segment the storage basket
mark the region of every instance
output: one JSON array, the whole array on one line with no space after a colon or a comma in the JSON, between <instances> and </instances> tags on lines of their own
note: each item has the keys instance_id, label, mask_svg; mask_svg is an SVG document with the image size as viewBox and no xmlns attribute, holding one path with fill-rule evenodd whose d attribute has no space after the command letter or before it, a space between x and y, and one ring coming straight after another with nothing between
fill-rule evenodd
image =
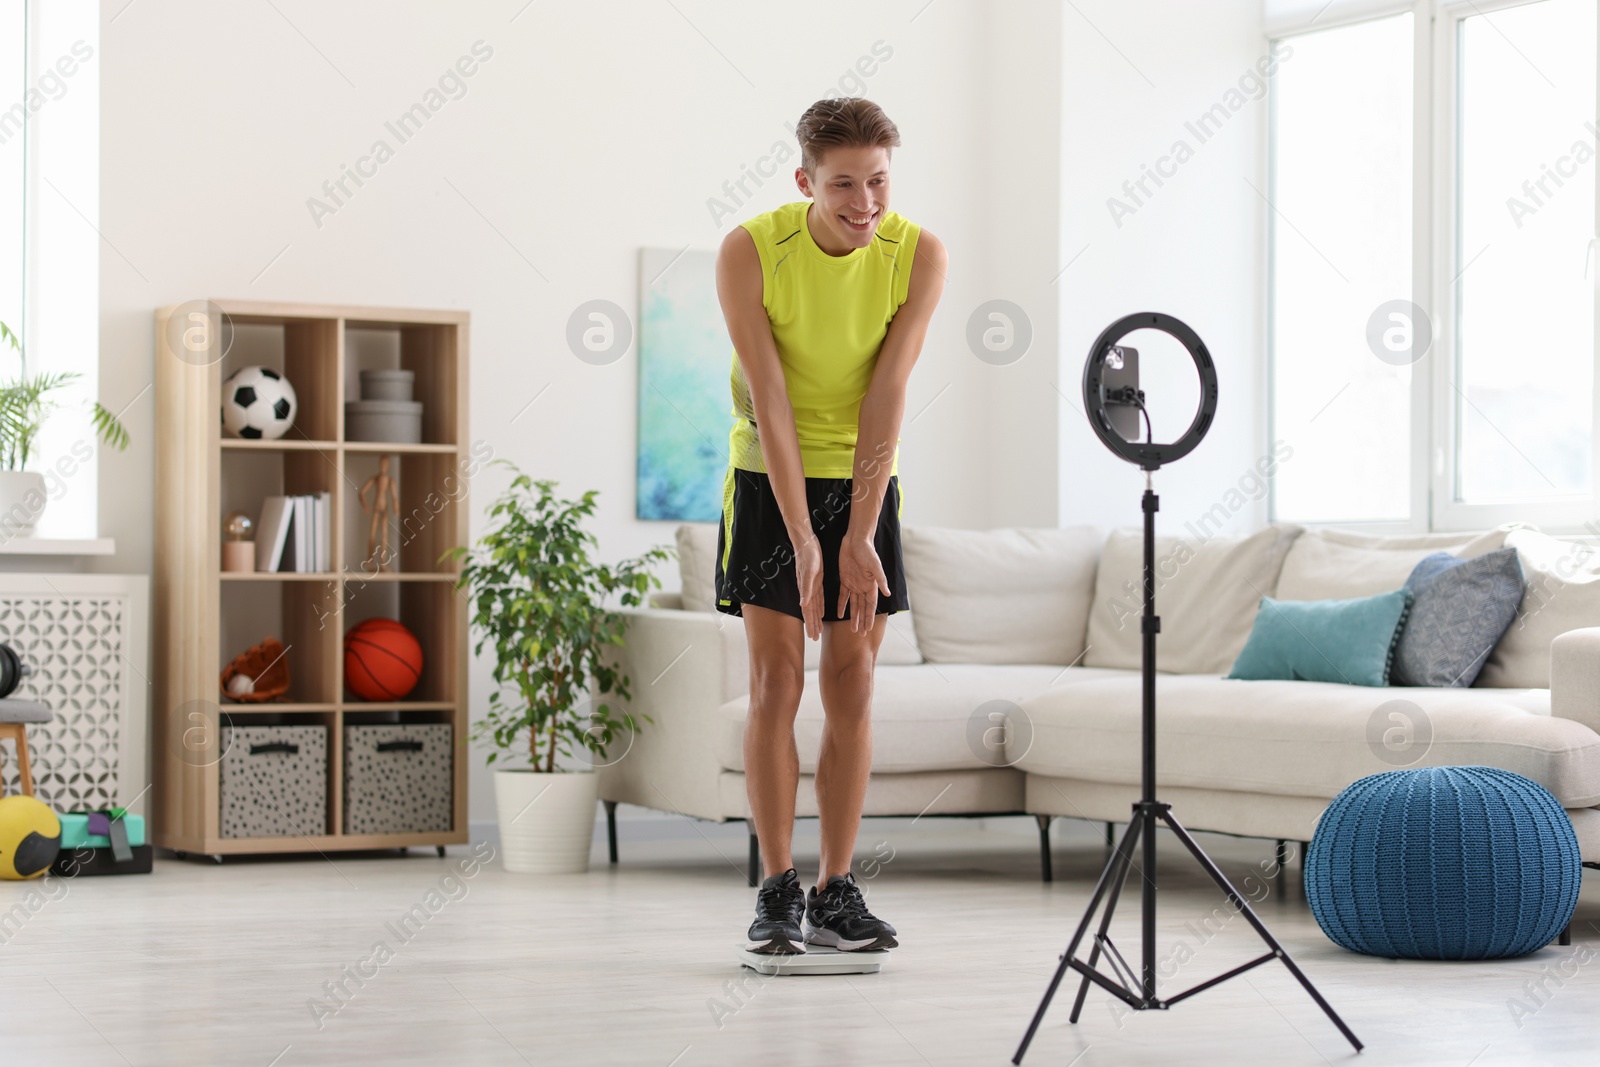
<instances>
[{"instance_id":1,"label":"storage basket","mask_svg":"<svg viewBox=\"0 0 1600 1067\"><path fill-rule=\"evenodd\" d=\"M224 726L221 731L222 757L220 772L221 837L249 837L297 835L318 836L326 834L327 727L319 725L260 725L256 726Z\"/></svg>"},{"instance_id":2,"label":"storage basket","mask_svg":"<svg viewBox=\"0 0 1600 1067\"><path fill-rule=\"evenodd\" d=\"M451 830L452 815L452 726L447 723L431 724L380 724L346 725L344 737L344 832L348 834L401 833Z\"/></svg>"}]
</instances>

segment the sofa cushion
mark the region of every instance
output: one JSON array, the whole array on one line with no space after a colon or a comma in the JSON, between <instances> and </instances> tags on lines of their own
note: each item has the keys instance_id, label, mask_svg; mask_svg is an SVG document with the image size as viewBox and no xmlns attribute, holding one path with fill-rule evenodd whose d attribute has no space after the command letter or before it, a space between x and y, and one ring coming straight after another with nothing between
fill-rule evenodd
<instances>
[{"instance_id":1,"label":"sofa cushion","mask_svg":"<svg viewBox=\"0 0 1600 1067\"><path fill-rule=\"evenodd\" d=\"M1161 623L1156 666L1163 672L1221 674L1230 668L1248 638L1262 596L1273 594L1285 556L1302 527L1277 522L1247 537L1195 539L1158 535L1155 546L1156 608ZM1139 621L1143 605L1143 527L1113 529L1102 551L1088 627L1084 666L1140 670L1141 638Z\"/></svg>"},{"instance_id":2,"label":"sofa cushion","mask_svg":"<svg viewBox=\"0 0 1600 1067\"><path fill-rule=\"evenodd\" d=\"M1527 527L1507 533L1506 546L1516 548L1527 584L1516 617L1494 648L1475 684L1481 687L1541 688L1550 686L1550 648L1555 637L1570 630L1600 625L1600 553L1593 547L1554 538Z\"/></svg>"},{"instance_id":3,"label":"sofa cushion","mask_svg":"<svg viewBox=\"0 0 1600 1067\"><path fill-rule=\"evenodd\" d=\"M1308 529L1295 541L1284 561L1274 596L1281 600L1320 600L1369 596L1403 586L1417 564L1427 555L1444 550L1463 558L1475 557L1504 546L1507 532L1518 524L1512 523L1485 532L1381 536L1334 529Z\"/></svg>"},{"instance_id":4,"label":"sofa cushion","mask_svg":"<svg viewBox=\"0 0 1600 1067\"><path fill-rule=\"evenodd\" d=\"M920 650L929 662L988 664L1072 664L1083 654L1087 616L1094 585L1100 537L1092 526L1061 528L1007 528L976 530L908 526L901 532L908 588Z\"/></svg>"},{"instance_id":5,"label":"sofa cushion","mask_svg":"<svg viewBox=\"0 0 1600 1067\"><path fill-rule=\"evenodd\" d=\"M1405 587L1368 597L1333 600L1283 602L1264 596L1248 640L1227 678L1250 680L1312 680L1373 687L1386 685L1396 642L1411 605L1411 589Z\"/></svg>"},{"instance_id":6,"label":"sofa cushion","mask_svg":"<svg viewBox=\"0 0 1600 1067\"><path fill-rule=\"evenodd\" d=\"M1370 688L1310 681L1243 681L1200 675L1157 676L1158 776L1162 785L1329 798L1365 775L1404 766L1490 765L1521 773L1550 789L1567 808L1600 805L1600 736L1583 724L1549 715L1549 690L1426 688ZM1031 747L1014 764L1030 774L1136 784L1140 773L1141 688L1136 677L1063 685L1018 701L1030 727Z\"/></svg>"},{"instance_id":7,"label":"sofa cushion","mask_svg":"<svg viewBox=\"0 0 1600 1067\"><path fill-rule=\"evenodd\" d=\"M684 610L708 612L715 610L715 564L719 525L715 523L682 523L676 529L676 545L678 552Z\"/></svg>"},{"instance_id":8,"label":"sofa cushion","mask_svg":"<svg viewBox=\"0 0 1600 1067\"><path fill-rule=\"evenodd\" d=\"M1507 546L1466 561L1446 552L1430 554L1416 566L1406 584L1415 597L1397 646L1389 682L1401 686L1471 686L1496 643L1514 618L1525 587L1517 551Z\"/></svg>"},{"instance_id":9,"label":"sofa cushion","mask_svg":"<svg viewBox=\"0 0 1600 1067\"><path fill-rule=\"evenodd\" d=\"M872 716L872 772L885 774L1004 766L1012 756L1003 754L1005 735L1026 733L1025 721L1017 719L1015 697L1123 675L1127 672L1052 665L928 664L879 667L875 681ZM801 774L815 773L825 714L815 671L808 672L794 727ZM744 771L743 740L749 701L747 695L724 703L716 712L715 754L725 770Z\"/></svg>"},{"instance_id":10,"label":"sofa cushion","mask_svg":"<svg viewBox=\"0 0 1600 1067\"><path fill-rule=\"evenodd\" d=\"M676 535L680 571L682 606L683 610L715 612L716 549L719 526L715 523L683 523L677 528ZM885 616L878 621L889 620L889 630L879 647L879 665L919 664L924 660L918 648L910 611L902 611ZM805 669L816 670L821 663L821 640L805 639ZM742 617L729 616L736 625L742 625Z\"/></svg>"},{"instance_id":11,"label":"sofa cushion","mask_svg":"<svg viewBox=\"0 0 1600 1067\"><path fill-rule=\"evenodd\" d=\"M878 662L880 666L918 664L922 662L916 644L914 630L909 611L879 616L876 624L887 628L880 644ZM724 672L733 688L724 691L731 693L746 693L749 688L749 654L744 617L722 614L717 617L724 636ZM804 670L814 671L820 668L822 641L804 638Z\"/></svg>"}]
</instances>

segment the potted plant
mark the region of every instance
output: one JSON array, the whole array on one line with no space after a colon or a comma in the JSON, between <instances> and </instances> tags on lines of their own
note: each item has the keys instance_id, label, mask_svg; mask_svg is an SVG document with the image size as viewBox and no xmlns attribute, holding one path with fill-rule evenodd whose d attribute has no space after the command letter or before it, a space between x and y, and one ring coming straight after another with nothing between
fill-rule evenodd
<instances>
[{"instance_id":1,"label":"potted plant","mask_svg":"<svg viewBox=\"0 0 1600 1067\"><path fill-rule=\"evenodd\" d=\"M650 588L662 585L647 568L673 556L661 546L611 567L591 561L588 549L598 542L581 524L595 512L596 490L575 501L557 498L553 480L534 481L508 460L496 460L514 472L513 481L487 512L492 525L473 551L458 546L444 555L464 561L456 588L469 594L472 626L480 634L474 653L493 643L495 691L490 694L486 717L475 724L474 738L491 737L497 747L486 759L527 755L528 765L498 769L494 778L504 866L509 871L539 873L586 871L599 791L593 767L558 767L557 755L573 758L575 741L602 759L618 728L639 729L633 713L624 710L619 719L603 694L630 701L629 678L618 672L604 650L622 644L626 616L602 606L606 596L619 592L622 606L638 606Z\"/></svg>"},{"instance_id":2,"label":"potted plant","mask_svg":"<svg viewBox=\"0 0 1600 1067\"><path fill-rule=\"evenodd\" d=\"M25 469L35 450L36 438L47 416L59 405L49 394L82 376L74 371L32 375L23 374L13 380L0 382L0 530L11 536L30 536L48 500L43 473ZM92 405L91 422L102 442L119 450L127 448L129 434L114 414L97 402ZM0 322L0 344L9 345L20 357L23 352L18 337L4 322Z\"/></svg>"}]
</instances>

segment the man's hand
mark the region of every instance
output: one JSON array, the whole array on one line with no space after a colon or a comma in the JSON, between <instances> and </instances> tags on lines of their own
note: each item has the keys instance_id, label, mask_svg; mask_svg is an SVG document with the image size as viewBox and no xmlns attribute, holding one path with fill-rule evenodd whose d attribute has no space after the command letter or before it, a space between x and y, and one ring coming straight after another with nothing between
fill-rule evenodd
<instances>
[{"instance_id":1,"label":"man's hand","mask_svg":"<svg viewBox=\"0 0 1600 1067\"><path fill-rule=\"evenodd\" d=\"M842 617L849 605L851 627L853 633L870 632L875 622L878 593L888 596L891 592L880 560L872 541L864 537L846 536L839 549L839 563L840 591L836 614Z\"/></svg>"},{"instance_id":2,"label":"man's hand","mask_svg":"<svg viewBox=\"0 0 1600 1067\"><path fill-rule=\"evenodd\" d=\"M819 541L813 532L796 541L791 537L796 556L796 574L805 633L808 638L815 640L820 638L823 609L823 559Z\"/></svg>"}]
</instances>

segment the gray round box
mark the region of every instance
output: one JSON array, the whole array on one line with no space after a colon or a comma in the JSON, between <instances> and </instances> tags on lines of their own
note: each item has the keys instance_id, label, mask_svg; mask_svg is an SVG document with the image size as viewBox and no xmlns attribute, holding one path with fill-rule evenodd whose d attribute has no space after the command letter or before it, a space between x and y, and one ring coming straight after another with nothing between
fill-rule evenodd
<instances>
[{"instance_id":1,"label":"gray round box","mask_svg":"<svg viewBox=\"0 0 1600 1067\"><path fill-rule=\"evenodd\" d=\"M345 402L345 439L349 441L404 443L420 443L422 439L422 401L359 400Z\"/></svg>"},{"instance_id":2,"label":"gray round box","mask_svg":"<svg viewBox=\"0 0 1600 1067\"><path fill-rule=\"evenodd\" d=\"M359 371L361 400L382 400L408 402L413 401L414 371L395 369L372 369Z\"/></svg>"}]
</instances>

